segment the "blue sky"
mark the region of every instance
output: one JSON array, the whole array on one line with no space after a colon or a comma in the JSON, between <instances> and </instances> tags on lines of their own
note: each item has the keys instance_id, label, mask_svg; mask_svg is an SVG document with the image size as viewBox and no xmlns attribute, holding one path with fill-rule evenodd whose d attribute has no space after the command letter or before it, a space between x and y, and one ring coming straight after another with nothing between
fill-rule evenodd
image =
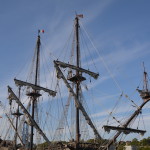
<instances>
[{"instance_id":1,"label":"blue sky","mask_svg":"<svg viewBox=\"0 0 150 150\"><path fill-rule=\"evenodd\" d=\"M25 65L29 61L35 47L38 29L44 29L45 31L44 35L42 35L42 41L46 50L46 58L50 66L52 66L52 61L53 57L49 57L51 52L56 59L61 52L71 32L74 18L76 13L84 14L84 18L81 21L91 38L100 55L94 55L94 61L98 64L97 67L100 74L100 77L97 83L94 83L93 91L96 91L94 99L97 104L95 110L92 110L92 114L98 116L106 113L105 109L109 110L115 105L116 99L122 91L135 100L139 105L142 101L137 95L132 97L132 95L142 79L142 63L144 60L147 71L150 73L150 63L149 59L150 53L150 22L149 18L150 10L150 0L113 0L75 0L35 0L28 0L24 1L22 0L4 1L0 0L0 51L1 53L0 58L1 78L0 82L1 98L5 100L7 96L6 87L8 84L14 87L13 78L20 75ZM146 125L148 128L150 118L147 114L146 119ZM121 91L112 79L111 74L115 79L115 80L121 89ZM124 100L122 106L126 105L126 103L131 105L128 100ZM146 136L149 136L150 131L147 132ZM92 53L96 53L97 52L93 49ZM149 110L145 112L150 115ZM99 58L102 57L103 61Z\"/></svg>"}]
</instances>

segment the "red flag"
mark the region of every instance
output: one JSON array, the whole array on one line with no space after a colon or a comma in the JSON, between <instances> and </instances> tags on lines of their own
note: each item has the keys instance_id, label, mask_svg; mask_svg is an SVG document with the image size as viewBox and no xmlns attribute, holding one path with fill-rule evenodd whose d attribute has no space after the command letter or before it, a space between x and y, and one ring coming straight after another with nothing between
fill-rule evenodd
<instances>
[{"instance_id":1,"label":"red flag","mask_svg":"<svg viewBox=\"0 0 150 150\"><path fill-rule=\"evenodd\" d=\"M76 16L82 18L83 18L83 14L79 14L79 15Z\"/></svg>"}]
</instances>

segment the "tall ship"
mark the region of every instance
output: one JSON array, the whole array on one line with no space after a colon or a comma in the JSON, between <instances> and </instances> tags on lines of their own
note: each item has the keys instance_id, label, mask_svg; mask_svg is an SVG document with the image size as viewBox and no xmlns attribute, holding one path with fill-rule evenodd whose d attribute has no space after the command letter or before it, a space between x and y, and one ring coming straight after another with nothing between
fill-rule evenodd
<instances>
[{"instance_id":1,"label":"tall ship","mask_svg":"<svg viewBox=\"0 0 150 150\"><path fill-rule=\"evenodd\" d=\"M2 127L5 128L1 134L0 149L23 150L112 150L116 148L121 140L119 137L127 134L134 133L144 135L146 129L132 128L134 122L142 112L142 108L150 101L150 92L148 86L148 75L144 66L144 70L143 89L137 89L142 99L142 104L138 105L126 95L122 93L120 97L124 97L130 101L134 109L128 118L122 120L115 117L113 113L114 109L109 113L109 117L101 129L101 124L104 122L96 122L89 110L91 106L95 108L92 98L95 96L93 88L100 79L101 81L101 76L98 71L96 63L95 64L93 54L90 50L89 42L84 42L85 38L81 29L83 26L80 22L84 15L76 15L74 22L73 30L64 49L62 49L58 58L52 60L47 57L41 49L42 45L41 39L41 35L44 30L38 30L37 40L34 54L27 77L24 75L20 77L25 77L25 80L17 77L13 80L16 86L15 90L10 86L8 86L8 98L9 106L4 105L1 101L0 105L5 115ZM111 133L111 138L108 138L109 134L105 137L103 133L107 133ZM54 67L49 67L50 60ZM88 37L87 31L83 28L83 30ZM112 124L110 120L114 120L115 125ZM87 50L83 50L82 43L84 46ZM50 77L48 82L45 77ZM99 91L96 97L100 97ZM44 54L44 59L40 57ZM40 74L43 71L45 75ZM89 40L94 48L93 43Z\"/></svg>"}]
</instances>

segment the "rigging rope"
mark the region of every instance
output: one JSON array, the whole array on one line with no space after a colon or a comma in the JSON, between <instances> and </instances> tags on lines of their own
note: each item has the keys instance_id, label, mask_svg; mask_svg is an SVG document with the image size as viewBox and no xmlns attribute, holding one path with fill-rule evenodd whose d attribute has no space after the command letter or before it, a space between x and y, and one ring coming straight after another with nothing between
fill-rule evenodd
<instances>
[{"instance_id":1,"label":"rigging rope","mask_svg":"<svg viewBox=\"0 0 150 150\"><path fill-rule=\"evenodd\" d=\"M82 39L82 43L85 43L85 45L88 51L89 55L91 58L93 64L96 70L98 71L98 68L97 68L91 53L89 49L88 44L85 42L83 42L84 41L85 41L87 40L84 40L85 38L84 39L84 35L81 31L81 36L83 39L83 41ZM89 64L88 67L89 69ZM84 51L84 48L83 49ZM85 54L85 51L84 52ZM88 64L88 61L87 62Z\"/></svg>"},{"instance_id":2,"label":"rigging rope","mask_svg":"<svg viewBox=\"0 0 150 150\"><path fill-rule=\"evenodd\" d=\"M69 44L68 40L69 41L70 40L74 30L74 28L73 28L69 37L63 49L62 48L62 52L61 50L60 53L58 57L57 58L57 59L61 58L59 57L62 56L64 50L66 49L65 55L64 56L64 60L65 58L67 55L66 56L67 52L68 49L66 48Z\"/></svg>"},{"instance_id":3,"label":"rigging rope","mask_svg":"<svg viewBox=\"0 0 150 150\"><path fill-rule=\"evenodd\" d=\"M116 85L120 91L121 93L123 91L119 84L111 72L109 68L105 62L103 58L97 48L96 48L89 35L82 24L81 24L83 29L84 29L85 32L91 43L93 47L96 51L98 55L105 67L108 72Z\"/></svg>"},{"instance_id":4,"label":"rigging rope","mask_svg":"<svg viewBox=\"0 0 150 150\"><path fill-rule=\"evenodd\" d=\"M74 138L72 137L71 132L69 127L69 124L68 125L67 116L66 117L68 110L66 110L66 112L64 112L64 117L65 117L66 123L68 127L69 133L70 133L71 138ZM61 98L62 106L63 106L63 111L65 111L64 109L64 106L62 101L62 96L61 96L60 88L58 84L59 92ZM68 108L65 108L68 109L70 104L70 100L71 100L71 94L70 94L70 98L68 98L68 106L67 106ZM69 99L70 99L70 100ZM66 114L65 113L66 113Z\"/></svg>"},{"instance_id":5,"label":"rigging rope","mask_svg":"<svg viewBox=\"0 0 150 150\"><path fill-rule=\"evenodd\" d=\"M146 129L143 117L143 115L141 113L142 118L143 126L144 124L144 129Z\"/></svg>"}]
</instances>

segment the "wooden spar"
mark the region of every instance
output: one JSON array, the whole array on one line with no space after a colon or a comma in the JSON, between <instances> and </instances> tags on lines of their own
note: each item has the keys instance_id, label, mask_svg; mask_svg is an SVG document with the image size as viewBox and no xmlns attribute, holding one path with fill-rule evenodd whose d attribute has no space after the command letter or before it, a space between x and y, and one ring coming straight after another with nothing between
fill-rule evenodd
<instances>
[{"instance_id":1,"label":"wooden spar","mask_svg":"<svg viewBox=\"0 0 150 150\"><path fill-rule=\"evenodd\" d=\"M135 133L141 133L139 134L144 135L146 131L145 130L141 130L129 128L120 127L110 126L105 126L107 125L103 126L106 132L107 130L109 132L111 130L115 130L123 132L124 134L128 134L132 132Z\"/></svg>"},{"instance_id":2,"label":"wooden spar","mask_svg":"<svg viewBox=\"0 0 150 150\"><path fill-rule=\"evenodd\" d=\"M54 97L55 95L56 97L56 92L43 87L30 83L26 82L16 79L14 79L16 85L19 86L28 86L32 88L34 90L43 90L43 91L48 93L50 95Z\"/></svg>"},{"instance_id":3,"label":"wooden spar","mask_svg":"<svg viewBox=\"0 0 150 150\"><path fill-rule=\"evenodd\" d=\"M38 130L39 134L43 135L42 136L45 140L47 142L50 144L50 142L46 136L35 121L26 109L18 98L14 93L11 88L11 87L8 86L8 92L10 93L9 98L10 96L11 100L15 100L17 102L15 103L19 103L18 104L22 110L29 119L35 128Z\"/></svg>"},{"instance_id":4,"label":"wooden spar","mask_svg":"<svg viewBox=\"0 0 150 150\"><path fill-rule=\"evenodd\" d=\"M150 98L150 91L142 90L137 89L137 90L139 93L142 99L145 101L145 99Z\"/></svg>"},{"instance_id":5,"label":"wooden spar","mask_svg":"<svg viewBox=\"0 0 150 150\"><path fill-rule=\"evenodd\" d=\"M56 69L57 73L57 78L61 79L62 78L68 89L70 93L71 93L75 100L76 107L78 107L81 111L86 120L89 125L93 130L94 133L97 138L102 139L100 135L94 125L90 118L86 112L80 101L78 100L76 95L70 85L60 69L56 62L54 60L54 65Z\"/></svg>"},{"instance_id":6,"label":"wooden spar","mask_svg":"<svg viewBox=\"0 0 150 150\"><path fill-rule=\"evenodd\" d=\"M56 64L63 68L66 68L67 67L71 69L77 70L81 72L85 73L89 75L95 79L97 79L99 75L98 73L95 73L88 70L84 69L80 67L79 67L69 64L59 61L55 61Z\"/></svg>"}]
</instances>

